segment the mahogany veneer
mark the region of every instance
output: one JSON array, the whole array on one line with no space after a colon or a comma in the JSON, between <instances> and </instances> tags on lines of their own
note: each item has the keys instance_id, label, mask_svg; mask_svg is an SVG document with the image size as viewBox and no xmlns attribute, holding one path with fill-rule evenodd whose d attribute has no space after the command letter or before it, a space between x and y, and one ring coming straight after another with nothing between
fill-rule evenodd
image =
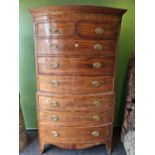
<instances>
[{"instance_id":1,"label":"mahogany veneer","mask_svg":"<svg viewBox=\"0 0 155 155\"><path fill-rule=\"evenodd\" d=\"M62 57L67 56L72 57L76 56L80 57L91 56L89 57L96 56L115 56L116 46L116 40L87 40L69 39L37 39L36 42L36 51L38 55L42 56L46 55L47 56L57 56ZM93 47L97 44L98 44L102 45L103 49L99 50L97 50Z\"/></svg>"},{"instance_id":2,"label":"mahogany veneer","mask_svg":"<svg viewBox=\"0 0 155 155\"><path fill-rule=\"evenodd\" d=\"M56 145L62 148L71 149L81 149L90 147L101 144L106 144L107 150L110 154L112 147L113 119L115 102L114 83L116 68L116 61L118 49L118 44L120 28L122 17L126 10L102 7L84 6L52 6L33 9L30 10L33 16L35 40L36 64L37 88L37 99L38 121L39 132L40 152L43 153L45 144L51 144Z\"/></svg>"},{"instance_id":3,"label":"mahogany veneer","mask_svg":"<svg viewBox=\"0 0 155 155\"><path fill-rule=\"evenodd\" d=\"M42 110L55 111L66 111L71 112L81 111L106 111L106 110L110 111L113 109L114 101L114 94L110 93L111 94L106 94L100 93L102 94L84 95L72 95L66 96L62 95L58 95L58 93L53 95L53 94L42 93L38 93L38 108ZM54 101L56 102L53 102Z\"/></svg>"},{"instance_id":4,"label":"mahogany veneer","mask_svg":"<svg viewBox=\"0 0 155 155\"><path fill-rule=\"evenodd\" d=\"M79 94L83 95L90 94L94 94L108 92L112 90L113 90L113 77L111 76L64 76L46 75L41 75L41 73L38 77L38 90L41 91L53 93L57 94L68 95L74 95Z\"/></svg>"}]
</instances>

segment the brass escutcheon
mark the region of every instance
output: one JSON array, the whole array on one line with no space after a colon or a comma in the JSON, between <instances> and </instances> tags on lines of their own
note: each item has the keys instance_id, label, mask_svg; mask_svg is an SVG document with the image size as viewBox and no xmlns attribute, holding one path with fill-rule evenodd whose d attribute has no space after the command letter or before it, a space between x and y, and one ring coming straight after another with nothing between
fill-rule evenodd
<instances>
[{"instance_id":1,"label":"brass escutcheon","mask_svg":"<svg viewBox=\"0 0 155 155\"><path fill-rule=\"evenodd\" d=\"M101 119L99 115L95 115L91 118L93 118L93 120L98 121Z\"/></svg>"},{"instance_id":2,"label":"brass escutcheon","mask_svg":"<svg viewBox=\"0 0 155 155\"><path fill-rule=\"evenodd\" d=\"M54 80L50 82L53 86L58 86L59 85L59 81Z\"/></svg>"},{"instance_id":3,"label":"brass escutcheon","mask_svg":"<svg viewBox=\"0 0 155 155\"><path fill-rule=\"evenodd\" d=\"M104 33L104 28L100 27L99 27L95 28L96 35L97 34L99 34L100 35Z\"/></svg>"},{"instance_id":4,"label":"brass escutcheon","mask_svg":"<svg viewBox=\"0 0 155 155\"><path fill-rule=\"evenodd\" d=\"M58 48L58 45L56 44L51 44L50 46L52 50L53 48L53 50Z\"/></svg>"},{"instance_id":5,"label":"brass escutcheon","mask_svg":"<svg viewBox=\"0 0 155 155\"><path fill-rule=\"evenodd\" d=\"M101 83L97 81L93 81L91 84L95 87L97 87L101 86Z\"/></svg>"},{"instance_id":6,"label":"brass escutcheon","mask_svg":"<svg viewBox=\"0 0 155 155\"><path fill-rule=\"evenodd\" d=\"M93 66L95 68L101 68L102 66L102 64L97 62L98 63L94 63Z\"/></svg>"},{"instance_id":7,"label":"brass escutcheon","mask_svg":"<svg viewBox=\"0 0 155 155\"><path fill-rule=\"evenodd\" d=\"M99 132L100 131L93 131L92 134L92 136L97 137L100 135Z\"/></svg>"},{"instance_id":8,"label":"brass escutcheon","mask_svg":"<svg viewBox=\"0 0 155 155\"><path fill-rule=\"evenodd\" d=\"M51 120L55 122L59 120L58 116L54 115L52 115L51 118Z\"/></svg>"},{"instance_id":9,"label":"brass escutcheon","mask_svg":"<svg viewBox=\"0 0 155 155\"><path fill-rule=\"evenodd\" d=\"M97 100L93 102L94 105L99 106L101 105L101 101Z\"/></svg>"},{"instance_id":10,"label":"brass escutcheon","mask_svg":"<svg viewBox=\"0 0 155 155\"><path fill-rule=\"evenodd\" d=\"M55 27L51 28L48 30L53 33L58 33L59 31L59 29Z\"/></svg>"},{"instance_id":11,"label":"brass escutcheon","mask_svg":"<svg viewBox=\"0 0 155 155\"><path fill-rule=\"evenodd\" d=\"M52 135L55 137L59 137L59 133L56 131L52 131Z\"/></svg>"},{"instance_id":12,"label":"brass escutcheon","mask_svg":"<svg viewBox=\"0 0 155 155\"><path fill-rule=\"evenodd\" d=\"M95 44L94 47L95 50L103 50L103 46L100 44Z\"/></svg>"},{"instance_id":13,"label":"brass escutcheon","mask_svg":"<svg viewBox=\"0 0 155 155\"><path fill-rule=\"evenodd\" d=\"M59 103L56 101L52 101L51 104L51 106L55 107L59 106Z\"/></svg>"},{"instance_id":14,"label":"brass escutcheon","mask_svg":"<svg viewBox=\"0 0 155 155\"><path fill-rule=\"evenodd\" d=\"M52 65L51 63L51 68L54 69L59 68L59 64L57 63L53 63Z\"/></svg>"}]
</instances>

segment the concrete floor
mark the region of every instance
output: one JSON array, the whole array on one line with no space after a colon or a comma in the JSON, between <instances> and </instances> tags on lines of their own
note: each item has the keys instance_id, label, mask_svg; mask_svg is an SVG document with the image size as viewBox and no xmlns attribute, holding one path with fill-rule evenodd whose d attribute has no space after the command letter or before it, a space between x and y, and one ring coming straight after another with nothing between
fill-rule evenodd
<instances>
[{"instance_id":1,"label":"concrete floor","mask_svg":"<svg viewBox=\"0 0 155 155\"><path fill-rule=\"evenodd\" d=\"M107 155L107 153L105 145L101 145L93 147L88 149L78 150L66 150L59 148L55 146L49 145L47 145L45 150L43 154L44 155ZM38 140L37 132L32 131L30 132L29 130L28 135L28 142L29 144L26 149L19 153L19 155L40 155L39 151L39 147ZM126 155L124 148L122 144L119 139L120 135L120 128L116 128L114 129L113 151L111 155Z\"/></svg>"}]
</instances>

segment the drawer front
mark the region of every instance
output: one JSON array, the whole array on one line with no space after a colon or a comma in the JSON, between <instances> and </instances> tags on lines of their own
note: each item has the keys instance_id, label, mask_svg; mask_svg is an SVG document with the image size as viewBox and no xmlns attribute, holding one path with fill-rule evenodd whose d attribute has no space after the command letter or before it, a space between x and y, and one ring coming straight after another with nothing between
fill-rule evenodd
<instances>
[{"instance_id":1,"label":"drawer front","mask_svg":"<svg viewBox=\"0 0 155 155\"><path fill-rule=\"evenodd\" d=\"M78 56L113 56L115 55L116 45L116 41L114 40L103 40L99 41L91 40L82 40L64 39L66 40L60 39L37 39L36 42L37 55L59 55Z\"/></svg>"},{"instance_id":2,"label":"drawer front","mask_svg":"<svg viewBox=\"0 0 155 155\"><path fill-rule=\"evenodd\" d=\"M111 76L100 76L92 77L84 76L86 77L64 76L55 76L43 75L39 75L38 77L39 83L38 81L39 90L42 91L49 92L57 94L93 94L106 92L110 91L109 92L113 91L113 77Z\"/></svg>"},{"instance_id":3,"label":"drawer front","mask_svg":"<svg viewBox=\"0 0 155 155\"><path fill-rule=\"evenodd\" d=\"M95 75L113 75L114 73L114 71L115 57L107 57L89 58L64 58L46 57L38 57L38 65L39 73L45 74L60 75Z\"/></svg>"},{"instance_id":4,"label":"drawer front","mask_svg":"<svg viewBox=\"0 0 155 155\"><path fill-rule=\"evenodd\" d=\"M96 112L67 112L49 111L40 109L39 114L40 123L43 124L57 125L64 126L89 126L102 125L112 123L112 111Z\"/></svg>"},{"instance_id":5,"label":"drawer front","mask_svg":"<svg viewBox=\"0 0 155 155\"><path fill-rule=\"evenodd\" d=\"M36 24L36 36L41 37L48 37L53 36L51 37L65 36L74 35L75 33L75 24L73 23L40 23Z\"/></svg>"},{"instance_id":6,"label":"drawer front","mask_svg":"<svg viewBox=\"0 0 155 155\"><path fill-rule=\"evenodd\" d=\"M112 126L110 125L98 127L84 127L86 128L80 127L62 127L54 126L44 125L40 125L40 137L44 142L49 143L57 142L66 143L87 143L100 142L110 138L111 136Z\"/></svg>"},{"instance_id":7,"label":"drawer front","mask_svg":"<svg viewBox=\"0 0 155 155\"><path fill-rule=\"evenodd\" d=\"M42 95L38 95L38 99L39 109L45 111L47 110L52 111L50 110L59 111L94 111L96 110L101 111L105 111L105 110L109 111L113 109L114 100L114 96L113 94L109 94L105 95L103 94L101 95L90 95L82 96L77 95L71 96L62 96L54 95L48 96Z\"/></svg>"},{"instance_id":8,"label":"drawer front","mask_svg":"<svg viewBox=\"0 0 155 155\"><path fill-rule=\"evenodd\" d=\"M103 24L87 23L80 23L78 26L78 34L81 36L95 37L102 38L108 38L112 39L113 38L117 38L118 32L118 25L110 24Z\"/></svg>"}]
</instances>

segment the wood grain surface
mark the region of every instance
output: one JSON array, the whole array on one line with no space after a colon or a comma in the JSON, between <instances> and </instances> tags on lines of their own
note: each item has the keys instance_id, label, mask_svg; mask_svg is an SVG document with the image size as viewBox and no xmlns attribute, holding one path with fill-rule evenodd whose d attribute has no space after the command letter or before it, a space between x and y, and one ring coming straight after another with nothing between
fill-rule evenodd
<instances>
[{"instance_id":1,"label":"wood grain surface","mask_svg":"<svg viewBox=\"0 0 155 155\"><path fill-rule=\"evenodd\" d=\"M70 57L79 56L77 57L86 56L91 56L95 57L100 56L113 56L115 55L116 45L116 40L88 40L70 39L37 39L36 42L37 55L43 55L63 57L64 56ZM103 49L99 50L97 50L93 47L97 44L98 44L102 45Z\"/></svg>"},{"instance_id":2,"label":"wood grain surface","mask_svg":"<svg viewBox=\"0 0 155 155\"><path fill-rule=\"evenodd\" d=\"M92 75L96 76L101 75L113 75L114 73L114 71L115 57L108 57L88 58L77 58L79 57L73 58L66 58L48 57L38 57L38 72L41 74L61 75L69 75L78 76L88 75L92 76ZM101 67L99 68L95 68L94 65L96 63L100 63L101 65ZM52 66L58 65L58 67L56 68Z\"/></svg>"},{"instance_id":3,"label":"wood grain surface","mask_svg":"<svg viewBox=\"0 0 155 155\"><path fill-rule=\"evenodd\" d=\"M39 91L43 91L57 94L68 95L68 94L72 95L81 94L81 95L85 94L95 94L100 93L109 92L113 91L113 77L111 76L97 76L93 77L85 76L84 77L78 76L62 76L44 75L39 75L38 78L39 82L38 83L39 87ZM93 81L97 81L100 85L101 86L96 86L92 84Z\"/></svg>"},{"instance_id":4,"label":"wood grain surface","mask_svg":"<svg viewBox=\"0 0 155 155\"><path fill-rule=\"evenodd\" d=\"M73 23L38 23L40 24L36 24L36 36L40 37L43 36L59 36L57 37L66 35L68 36L69 35L74 35L75 33L75 24Z\"/></svg>"},{"instance_id":5,"label":"wood grain surface","mask_svg":"<svg viewBox=\"0 0 155 155\"><path fill-rule=\"evenodd\" d=\"M103 24L97 23L90 23L86 22L88 23L79 23L77 31L80 36L84 36L97 37L101 39L102 37L102 39L107 38L114 38L112 37L117 36L118 32L117 34L118 30L118 25L110 24L105 24L101 23ZM101 34L97 34L95 31L96 28L101 28L103 29L103 33Z\"/></svg>"},{"instance_id":6,"label":"wood grain surface","mask_svg":"<svg viewBox=\"0 0 155 155\"><path fill-rule=\"evenodd\" d=\"M41 135L40 134L42 141L43 139L44 143L50 143L55 142L60 143L64 142L62 143L90 143L90 142L94 143L101 142L106 139L109 139L111 135L112 126L110 125L95 127L85 127L87 128L79 127L62 127L56 126L44 125L40 125ZM54 137L52 133L52 131L54 131L58 132L59 136L58 137ZM99 132L99 136L96 136L96 137L92 135L92 131L93 132L95 131Z\"/></svg>"},{"instance_id":7,"label":"wood grain surface","mask_svg":"<svg viewBox=\"0 0 155 155\"><path fill-rule=\"evenodd\" d=\"M40 124L47 124L61 126L69 126L78 127L79 125L84 127L85 126L94 126L107 124L112 123L112 111L106 111L108 110L101 112L67 112L62 112L52 111L44 110L40 110L39 114L40 120Z\"/></svg>"},{"instance_id":8,"label":"wood grain surface","mask_svg":"<svg viewBox=\"0 0 155 155\"><path fill-rule=\"evenodd\" d=\"M95 111L111 111L114 103L114 94L110 93L111 94L102 94L84 95L71 95L65 96L56 94L56 95L51 94L39 93L37 97L38 97L38 104L40 110L55 111L66 111L79 112L84 111L82 112Z\"/></svg>"},{"instance_id":9,"label":"wood grain surface","mask_svg":"<svg viewBox=\"0 0 155 155\"><path fill-rule=\"evenodd\" d=\"M116 60L118 53L118 42L122 17L126 10L122 9L109 8L105 7L83 6L50 6L41 8L29 9L33 17L35 41L36 72L37 82L37 93L36 97L37 103L40 153L44 152L44 144L51 144L68 149L81 149L105 143L109 154L112 150L112 141L115 99L114 90L116 67Z\"/></svg>"}]
</instances>

